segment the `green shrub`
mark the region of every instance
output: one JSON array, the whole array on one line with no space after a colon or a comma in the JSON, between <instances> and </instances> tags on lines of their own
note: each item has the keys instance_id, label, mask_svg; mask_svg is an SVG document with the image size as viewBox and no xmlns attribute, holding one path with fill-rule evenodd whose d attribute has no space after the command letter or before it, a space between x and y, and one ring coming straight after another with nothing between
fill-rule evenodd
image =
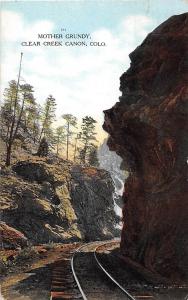
<instances>
[{"instance_id":1,"label":"green shrub","mask_svg":"<svg viewBox=\"0 0 188 300\"><path fill-rule=\"evenodd\" d=\"M46 250L50 250L50 249L54 248L54 243L55 242L51 241L49 243L44 245L44 247Z\"/></svg>"},{"instance_id":2,"label":"green shrub","mask_svg":"<svg viewBox=\"0 0 188 300\"><path fill-rule=\"evenodd\" d=\"M16 261L17 262L27 260L33 259L38 257L39 253L38 252L33 246L28 246L30 247L27 247L21 250L20 251L17 255L15 259Z\"/></svg>"}]
</instances>

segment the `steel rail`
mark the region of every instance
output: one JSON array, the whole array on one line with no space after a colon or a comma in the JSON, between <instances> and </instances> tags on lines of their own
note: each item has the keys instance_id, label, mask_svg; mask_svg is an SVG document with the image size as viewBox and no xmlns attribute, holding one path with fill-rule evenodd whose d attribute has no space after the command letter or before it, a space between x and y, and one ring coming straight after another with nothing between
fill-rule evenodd
<instances>
[{"instance_id":1,"label":"steel rail","mask_svg":"<svg viewBox=\"0 0 188 300\"><path fill-rule=\"evenodd\" d=\"M102 265L99 261L97 257L97 252L96 252L99 247L102 246L102 245L100 245L96 247L94 251L94 257L98 265L107 276L122 290L129 298L129 299L134 300L136 300L136 298L135 298L126 290L115 280L112 276ZM112 242L110 242L109 240L109 242L105 242L103 245L104 245Z\"/></svg>"},{"instance_id":2,"label":"steel rail","mask_svg":"<svg viewBox=\"0 0 188 300\"><path fill-rule=\"evenodd\" d=\"M119 284L112 276L102 265L99 261L97 257L97 252L96 252L99 247L112 243L112 241L108 241L108 242L99 243L101 244L94 248L94 252L93 252L95 260L97 264L104 273L116 284L127 297L132 300L137 300L132 295ZM80 252L83 248L89 246L93 244L94 245L97 243L95 242L91 242L81 246L76 250L71 259L71 267L74 278L77 284L79 290L82 296L83 300L89 300L84 292L82 287L76 274L76 272L74 268L74 262L76 254ZM116 243L117 243L117 241L113 241Z\"/></svg>"},{"instance_id":3,"label":"steel rail","mask_svg":"<svg viewBox=\"0 0 188 300\"><path fill-rule=\"evenodd\" d=\"M81 246L75 251L71 259L71 267L73 275L78 287L81 294L83 298L83 300L88 300L88 299L85 294L80 283L75 271L74 266L74 260L77 253L80 252L81 249L91 244L93 244L93 242L89 243L88 243Z\"/></svg>"}]
</instances>

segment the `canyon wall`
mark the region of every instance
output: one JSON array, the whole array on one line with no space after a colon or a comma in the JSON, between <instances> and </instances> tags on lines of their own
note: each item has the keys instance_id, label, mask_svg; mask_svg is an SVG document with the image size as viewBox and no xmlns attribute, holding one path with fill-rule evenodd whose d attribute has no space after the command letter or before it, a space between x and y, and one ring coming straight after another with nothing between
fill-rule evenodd
<instances>
[{"instance_id":1,"label":"canyon wall","mask_svg":"<svg viewBox=\"0 0 188 300\"><path fill-rule=\"evenodd\" d=\"M53 242L72 242L82 240L87 241L101 239L112 239L115 234L119 236L120 232L116 227L119 221L115 213L113 196L114 192L114 185L110 175L107 171L91 167L76 165L68 161L61 159L53 159L34 157L30 157L29 159L20 161L16 163L12 166L12 170L2 170L0 177L0 220L0 246L13 247L26 239L35 244ZM16 239L15 231L19 237ZM15 240L11 239L15 234Z\"/></svg>"},{"instance_id":2,"label":"canyon wall","mask_svg":"<svg viewBox=\"0 0 188 300\"><path fill-rule=\"evenodd\" d=\"M145 40L130 54L131 66L120 78L120 88L122 95L117 103L110 109L105 111L105 121L103 127L109 134L108 144L109 148L123 158L124 166L130 173L129 177L125 182L123 198L124 202L123 213L123 220L124 224L121 239L121 250L123 255L140 264L149 270L175 282L188 280L188 213L187 196L188 188L187 184L188 128L188 13L174 16L163 23L147 36Z\"/></svg>"}]
</instances>

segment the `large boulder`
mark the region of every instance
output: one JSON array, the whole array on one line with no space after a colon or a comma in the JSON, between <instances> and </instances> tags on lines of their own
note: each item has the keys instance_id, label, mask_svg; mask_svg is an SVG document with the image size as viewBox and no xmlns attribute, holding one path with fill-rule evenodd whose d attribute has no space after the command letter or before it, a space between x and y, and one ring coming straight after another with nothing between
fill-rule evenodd
<instances>
[{"instance_id":1,"label":"large boulder","mask_svg":"<svg viewBox=\"0 0 188 300\"><path fill-rule=\"evenodd\" d=\"M27 246L27 243L28 241L24 234L17 230L11 227L4 222L0 222L0 249L15 249L19 247L22 247L20 248Z\"/></svg>"},{"instance_id":2,"label":"large boulder","mask_svg":"<svg viewBox=\"0 0 188 300\"><path fill-rule=\"evenodd\" d=\"M128 257L152 271L157 273L173 281L185 281L188 277L188 214L187 197L188 187L187 183L188 127L188 13L173 16L150 33L139 47L130 54L131 66L120 78L120 89L122 93L120 100L110 109L105 111L105 119L104 128L110 135L108 146L124 159L124 166L130 173L129 177L124 186L124 201L123 216L124 226L122 231L121 248L123 255Z\"/></svg>"},{"instance_id":3,"label":"large boulder","mask_svg":"<svg viewBox=\"0 0 188 300\"><path fill-rule=\"evenodd\" d=\"M71 174L72 178L71 183L71 201L78 219L77 221L80 229L84 234L86 240L107 239L112 239L114 235L119 236L119 230L115 229L115 225L119 222L119 220L115 213L114 208L114 191L115 193L114 185L112 179L110 175L107 171L99 169L92 167L84 167L79 165L75 166L71 169Z\"/></svg>"},{"instance_id":4,"label":"large boulder","mask_svg":"<svg viewBox=\"0 0 188 300\"><path fill-rule=\"evenodd\" d=\"M23 232L29 240L35 243L45 243L50 241L59 242L77 241L82 239L91 240L113 238L114 235L119 233L115 226L118 222L114 210L114 203L113 198L114 188L112 180L108 172L84 166L76 166L68 161L60 160L51 160L47 158L42 158L34 157L27 160L19 161L12 168L15 173L8 174L1 177L0 197L1 211L1 219L9 224L13 227Z\"/></svg>"}]
</instances>

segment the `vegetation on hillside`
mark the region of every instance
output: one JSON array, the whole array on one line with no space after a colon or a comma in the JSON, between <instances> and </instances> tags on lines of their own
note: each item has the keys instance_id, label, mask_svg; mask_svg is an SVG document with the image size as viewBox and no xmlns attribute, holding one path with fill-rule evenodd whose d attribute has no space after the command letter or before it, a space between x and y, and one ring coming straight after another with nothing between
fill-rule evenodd
<instances>
[{"instance_id":1,"label":"vegetation on hillside","mask_svg":"<svg viewBox=\"0 0 188 300\"><path fill-rule=\"evenodd\" d=\"M51 95L47 96L43 106L38 103L34 95L34 87L28 83L22 84L21 73L22 54L21 56L18 79L10 81L5 89L0 110L0 118L1 122L0 139L5 143L6 149L6 157L4 158L6 166L10 166L13 150L20 147L38 156L46 156L50 153L54 153L54 155L61 156L68 160L72 160L81 163L88 163L95 166L98 166L97 149L97 144L95 127L97 122L90 116L85 116L82 120L81 128L79 129L77 117L70 114L62 114L61 120L58 120L58 126L55 126L56 116L56 99Z\"/></svg>"}]
</instances>

